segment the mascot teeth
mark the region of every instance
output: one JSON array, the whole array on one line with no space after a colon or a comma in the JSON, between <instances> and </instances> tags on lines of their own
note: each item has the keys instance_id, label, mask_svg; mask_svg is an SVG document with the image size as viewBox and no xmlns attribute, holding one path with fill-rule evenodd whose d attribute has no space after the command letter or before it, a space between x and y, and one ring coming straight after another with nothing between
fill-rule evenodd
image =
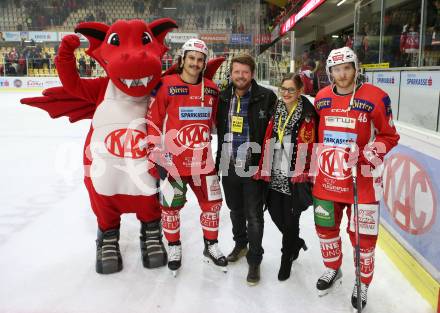
<instances>
[{"instance_id":1,"label":"mascot teeth","mask_svg":"<svg viewBox=\"0 0 440 313\"><path fill-rule=\"evenodd\" d=\"M127 86L128 88L138 86L143 86L147 87L148 83L152 80L153 76L147 76L149 77L144 77L140 79L121 79L121 82Z\"/></svg>"}]
</instances>

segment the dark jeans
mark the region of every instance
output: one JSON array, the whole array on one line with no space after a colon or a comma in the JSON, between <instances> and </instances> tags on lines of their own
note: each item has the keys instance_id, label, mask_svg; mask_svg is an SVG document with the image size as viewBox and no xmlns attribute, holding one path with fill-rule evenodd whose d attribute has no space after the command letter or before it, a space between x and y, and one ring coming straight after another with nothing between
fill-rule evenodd
<instances>
[{"instance_id":1,"label":"dark jeans","mask_svg":"<svg viewBox=\"0 0 440 313\"><path fill-rule=\"evenodd\" d=\"M273 221L282 234L282 248L281 250L283 254L293 256L293 260L297 258L300 250L304 242L299 236L300 229L299 228L299 224L300 216L302 211L294 207L291 196L279 192L271 189L269 189L267 203L269 212Z\"/></svg>"},{"instance_id":2,"label":"dark jeans","mask_svg":"<svg viewBox=\"0 0 440 313\"><path fill-rule=\"evenodd\" d=\"M222 176L222 183L224 190L226 203L230 210L230 216L232 224L233 239L237 245L244 246L249 242L249 249L246 257L249 264L260 265L264 251L262 247L262 242L264 227L264 217L263 208L265 184L260 181L256 181L249 177L238 177L233 167L229 169L228 176Z\"/></svg>"}]
</instances>

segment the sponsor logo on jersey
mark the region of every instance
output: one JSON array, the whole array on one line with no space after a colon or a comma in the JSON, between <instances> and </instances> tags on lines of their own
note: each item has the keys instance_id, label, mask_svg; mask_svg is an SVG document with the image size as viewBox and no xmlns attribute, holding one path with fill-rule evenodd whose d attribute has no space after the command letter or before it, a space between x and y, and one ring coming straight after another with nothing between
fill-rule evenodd
<instances>
[{"instance_id":1,"label":"sponsor logo on jersey","mask_svg":"<svg viewBox=\"0 0 440 313\"><path fill-rule=\"evenodd\" d=\"M362 99L357 99L355 98L353 102L352 109L354 110L368 112L372 112L374 108L374 104L366 100Z\"/></svg>"},{"instance_id":2,"label":"sponsor logo on jersey","mask_svg":"<svg viewBox=\"0 0 440 313\"><path fill-rule=\"evenodd\" d=\"M177 140L180 144L189 149L193 150L197 150L202 149L209 145L210 141L210 131L209 127L203 124L190 124L180 129L177 135Z\"/></svg>"},{"instance_id":3,"label":"sponsor logo on jersey","mask_svg":"<svg viewBox=\"0 0 440 313\"><path fill-rule=\"evenodd\" d=\"M204 90L205 95L209 95L217 97L219 93L218 90L215 89L210 87L205 87Z\"/></svg>"},{"instance_id":4,"label":"sponsor logo on jersey","mask_svg":"<svg viewBox=\"0 0 440 313\"><path fill-rule=\"evenodd\" d=\"M348 167L347 169L346 160L348 157L348 152L343 149L339 148L329 148L331 149L326 149L321 152L318 160L319 166L320 171L326 176L333 179L338 180L343 180L351 177L351 171Z\"/></svg>"},{"instance_id":5,"label":"sponsor logo on jersey","mask_svg":"<svg viewBox=\"0 0 440 313\"><path fill-rule=\"evenodd\" d=\"M355 143L357 138L357 134L347 132L343 132L324 130L324 136L323 141L324 145L328 146L332 146L345 148L350 147L351 143Z\"/></svg>"},{"instance_id":6,"label":"sponsor logo on jersey","mask_svg":"<svg viewBox=\"0 0 440 313\"><path fill-rule=\"evenodd\" d=\"M187 86L169 86L168 91L168 95L171 96L184 95L188 95L189 93L189 87Z\"/></svg>"},{"instance_id":7,"label":"sponsor logo on jersey","mask_svg":"<svg viewBox=\"0 0 440 313\"><path fill-rule=\"evenodd\" d=\"M117 129L109 134L105 139L105 144L108 151L112 154L118 157L125 158L130 158L137 159L142 158L146 156L147 152L145 145L146 134L138 130L132 129Z\"/></svg>"},{"instance_id":8,"label":"sponsor logo on jersey","mask_svg":"<svg viewBox=\"0 0 440 313\"><path fill-rule=\"evenodd\" d=\"M184 166L188 168L205 168L207 163L206 161L202 160L196 160L195 158L191 157L185 157L183 161L182 162L183 166Z\"/></svg>"},{"instance_id":9,"label":"sponsor logo on jersey","mask_svg":"<svg viewBox=\"0 0 440 313\"><path fill-rule=\"evenodd\" d=\"M335 109L331 109L331 112L344 113L348 112L350 110L346 109L337 108Z\"/></svg>"},{"instance_id":10,"label":"sponsor logo on jersey","mask_svg":"<svg viewBox=\"0 0 440 313\"><path fill-rule=\"evenodd\" d=\"M355 129L356 121L356 119L347 117L335 116L326 116L325 119L325 124L326 126L335 127L346 128Z\"/></svg>"},{"instance_id":11,"label":"sponsor logo on jersey","mask_svg":"<svg viewBox=\"0 0 440 313\"><path fill-rule=\"evenodd\" d=\"M179 120L210 120L211 116L212 108L210 107L179 107Z\"/></svg>"},{"instance_id":12,"label":"sponsor logo on jersey","mask_svg":"<svg viewBox=\"0 0 440 313\"><path fill-rule=\"evenodd\" d=\"M320 111L321 110L325 108L327 108L331 107L332 101L332 99L330 98L321 98L323 99L319 99L315 104L316 110Z\"/></svg>"}]
</instances>

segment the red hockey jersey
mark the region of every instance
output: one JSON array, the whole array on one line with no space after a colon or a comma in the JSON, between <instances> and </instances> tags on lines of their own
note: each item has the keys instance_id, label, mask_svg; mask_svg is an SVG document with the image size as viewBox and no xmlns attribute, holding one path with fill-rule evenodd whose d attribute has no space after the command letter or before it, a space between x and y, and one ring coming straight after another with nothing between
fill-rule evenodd
<instances>
[{"instance_id":1,"label":"red hockey jersey","mask_svg":"<svg viewBox=\"0 0 440 313\"><path fill-rule=\"evenodd\" d=\"M315 99L315 107L319 117L318 141L320 145L317 150L315 166L316 179L313 191L314 196L323 199L346 203L353 203L352 177L351 172L346 163L352 142L357 143L361 155L367 144L375 146L378 153L381 158L397 144L399 137L393 123L390 98L383 90L366 82L356 91L352 108L348 110L351 94L342 96L335 94L331 86L327 86L318 93ZM358 167L358 197L359 203L370 203L379 201L382 195L382 174L383 166L378 166L372 171L366 170L367 166Z\"/></svg>"},{"instance_id":2,"label":"red hockey jersey","mask_svg":"<svg viewBox=\"0 0 440 313\"><path fill-rule=\"evenodd\" d=\"M149 139L156 148L160 148L162 157L160 162L172 175L189 176L212 172L214 168L214 162L211 149L211 131L215 124L219 92L217 86L209 79L204 78L204 105L202 106L201 95L202 83L192 84L185 83L178 74L162 77L162 83L157 92L155 99L151 104L147 114L148 122L147 131Z\"/></svg>"}]
</instances>

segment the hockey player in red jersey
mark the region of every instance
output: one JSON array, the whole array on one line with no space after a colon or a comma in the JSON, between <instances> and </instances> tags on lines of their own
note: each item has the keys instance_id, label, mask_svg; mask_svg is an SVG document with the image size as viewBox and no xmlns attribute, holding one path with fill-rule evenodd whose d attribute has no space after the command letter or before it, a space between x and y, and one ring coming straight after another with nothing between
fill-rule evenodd
<instances>
[{"instance_id":1,"label":"hockey player in red jersey","mask_svg":"<svg viewBox=\"0 0 440 313\"><path fill-rule=\"evenodd\" d=\"M203 41L196 39L191 39L183 45L179 60L178 74L170 75L163 78L154 102L150 106L148 117L150 121L147 131L153 143L151 150L150 157L156 164L161 181L160 205L162 210L162 220L163 230L169 246L168 267L176 274L181 265L181 258L182 248L180 240L180 223L179 212L186 202L187 184L191 187L196 196L202 211L200 218L204 239L205 248L203 253L206 258L226 271L227 261L219 249L217 241L218 235L219 213L222 202L222 196L217 174L215 170L211 147L211 131L214 125L217 108L219 90L213 82L203 76L208 56L208 48Z\"/></svg>"},{"instance_id":2,"label":"hockey player in red jersey","mask_svg":"<svg viewBox=\"0 0 440 313\"><path fill-rule=\"evenodd\" d=\"M342 276L341 268L342 256L341 239L339 235L344 208L349 219L347 230L354 248L355 245L355 223L353 217L353 191L351 166L357 166L359 174L357 178L359 211L360 265L361 294L362 306L366 306L368 285L372 282L374 267L374 256L379 224L379 201L382 194L382 158L397 144L399 137L394 126L389 95L379 88L367 83L356 83L359 70L357 56L350 48L345 47L330 51L326 66L327 73L332 84L320 90L315 99L315 105L319 118L318 140L320 144L317 151L316 179L313 191L314 201L314 213L316 230L320 240L321 251L326 270L317 282L317 288L321 296L327 294L329 290ZM352 296L352 305L356 310L357 304L356 283ZM354 151L350 149L353 145L358 148Z\"/></svg>"}]
</instances>

